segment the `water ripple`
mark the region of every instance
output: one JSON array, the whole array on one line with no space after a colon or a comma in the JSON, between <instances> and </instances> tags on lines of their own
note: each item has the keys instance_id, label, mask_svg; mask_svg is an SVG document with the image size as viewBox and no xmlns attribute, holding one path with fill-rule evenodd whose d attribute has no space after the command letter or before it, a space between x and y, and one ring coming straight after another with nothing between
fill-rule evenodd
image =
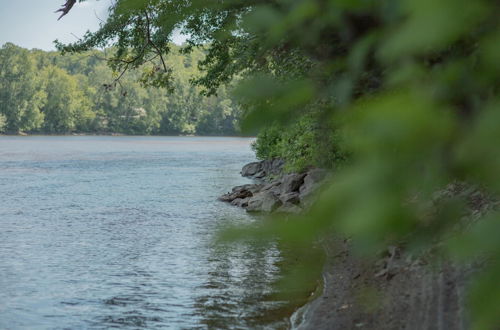
<instances>
[{"instance_id":1,"label":"water ripple","mask_svg":"<svg viewBox=\"0 0 500 330\"><path fill-rule=\"evenodd\" d=\"M282 319L262 318L283 307L283 302L267 299L273 291L271 284L279 276L276 265L280 260L280 253L274 245L239 244L231 247L214 245L213 240L216 230L223 222L246 223L254 220L240 210L216 201L216 197L234 185L247 183L238 173L242 165L254 158L249 146L250 139L226 138L112 137L0 137L0 187L3 193L0 207L0 328L18 329L31 328L41 329L178 328L185 329L269 327L280 328L286 324Z\"/></svg>"}]
</instances>

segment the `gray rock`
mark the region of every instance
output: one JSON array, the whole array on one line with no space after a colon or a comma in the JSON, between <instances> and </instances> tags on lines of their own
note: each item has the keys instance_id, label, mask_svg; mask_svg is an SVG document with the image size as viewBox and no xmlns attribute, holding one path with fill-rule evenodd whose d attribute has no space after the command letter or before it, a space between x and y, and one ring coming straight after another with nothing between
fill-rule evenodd
<instances>
[{"instance_id":1,"label":"gray rock","mask_svg":"<svg viewBox=\"0 0 500 330\"><path fill-rule=\"evenodd\" d=\"M324 181L328 174L327 170L315 168L310 170L304 178L304 184L300 187L299 192L299 196L301 205L307 208L311 206L313 202L314 198L313 197L314 193L318 191L322 185L323 181Z\"/></svg>"},{"instance_id":2,"label":"gray rock","mask_svg":"<svg viewBox=\"0 0 500 330\"><path fill-rule=\"evenodd\" d=\"M253 176L253 177L257 179L261 179L265 177L268 174L263 170L260 171Z\"/></svg>"},{"instance_id":3,"label":"gray rock","mask_svg":"<svg viewBox=\"0 0 500 330\"><path fill-rule=\"evenodd\" d=\"M245 208L246 207L248 206L248 201L249 201L251 197L246 197L248 198L239 198L235 199L231 202L231 206L232 205Z\"/></svg>"},{"instance_id":4,"label":"gray rock","mask_svg":"<svg viewBox=\"0 0 500 330\"><path fill-rule=\"evenodd\" d=\"M284 160L280 159L274 159L272 163L272 165L273 169L277 171L281 171L284 165Z\"/></svg>"},{"instance_id":5,"label":"gray rock","mask_svg":"<svg viewBox=\"0 0 500 330\"><path fill-rule=\"evenodd\" d=\"M262 169L267 175L271 174L276 171L276 170L273 165L273 160L265 160L263 161L262 162Z\"/></svg>"},{"instance_id":6,"label":"gray rock","mask_svg":"<svg viewBox=\"0 0 500 330\"><path fill-rule=\"evenodd\" d=\"M235 206L239 206L239 203L244 199L240 198L237 198L233 200L230 202L230 204Z\"/></svg>"},{"instance_id":7,"label":"gray rock","mask_svg":"<svg viewBox=\"0 0 500 330\"><path fill-rule=\"evenodd\" d=\"M309 196L321 186L321 183L325 178L327 174L327 171L322 169L313 169L306 173L308 174L304 178L303 184L299 190L301 201Z\"/></svg>"},{"instance_id":8,"label":"gray rock","mask_svg":"<svg viewBox=\"0 0 500 330\"><path fill-rule=\"evenodd\" d=\"M279 197L283 204L299 204L300 202L299 193L297 192L290 192L292 193L288 193L280 195Z\"/></svg>"},{"instance_id":9,"label":"gray rock","mask_svg":"<svg viewBox=\"0 0 500 330\"><path fill-rule=\"evenodd\" d=\"M249 184L250 185L246 185L234 187L230 193L227 193L219 197L219 200L227 202L231 202L236 199L242 199L253 196L253 192L257 192L261 187L263 185L259 185Z\"/></svg>"},{"instance_id":10,"label":"gray rock","mask_svg":"<svg viewBox=\"0 0 500 330\"><path fill-rule=\"evenodd\" d=\"M301 200L311 195L312 194L319 188L320 184L321 183L308 182L307 184L305 183L300 187L299 194Z\"/></svg>"},{"instance_id":11,"label":"gray rock","mask_svg":"<svg viewBox=\"0 0 500 330\"><path fill-rule=\"evenodd\" d=\"M261 190L262 191L271 190L273 188L281 185L281 181L277 180L264 185L263 186Z\"/></svg>"},{"instance_id":12,"label":"gray rock","mask_svg":"<svg viewBox=\"0 0 500 330\"><path fill-rule=\"evenodd\" d=\"M277 209L282 203L280 199L275 195L271 192L267 191L259 192L248 200L248 205L246 209L249 212L271 212Z\"/></svg>"},{"instance_id":13,"label":"gray rock","mask_svg":"<svg viewBox=\"0 0 500 330\"><path fill-rule=\"evenodd\" d=\"M245 177L253 177L258 179L262 179L268 176L273 175L278 175L282 172L283 164L284 166L284 161L280 159L274 159L270 160L265 160L258 162L254 162L247 164L243 167L241 171L241 175Z\"/></svg>"},{"instance_id":14,"label":"gray rock","mask_svg":"<svg viewBox=\"0 0 500 330\"><path fill-rule=\"evenodd\" d=\"M277 180L276 181L272 181L272 182L262 187L261 191L268 191L274 193L275 195L279 195L281 192L281 187L280 189L281 181Z\"/></svg>"},{"instance_id":15,"label":"gray rock","mask_svg":"<svg viewBox=\"0 0 500 330\"><path fill-rule=\"evenodd\" d=\"M310 183L317 183L323 181L326 177L328 173L326 169L315 168L308 171L306 177L304 178L304 182L305 184Z\"/></svg>"},{"instance_id":16,"label":"gray rock","mask_svg":"<svg viewBox=\"0 0 500 330\"><path fill-rule=\"evenodd\" d=\"M282 173L282 170L284 165L284 161L280 159L273 159L271 160L267 160L263 161L262 167L265 172L266 172L266 176L276 176Z\"/></svg>"},{"instance_id":17,"label":"gray rock","mask_svg":"<svg viewBox=\"0 0 500 330\"><path fill-rule=\"evenodd\" d=\"M233 187L232 192L235 193L233 192L245 191L245 190L249 191L253 194L260 191L264 186L265 185L259 184L244 184L246 185L242 185Z\"/></svg>"},{"instance_id":18,"label":"gray rock","mask_svg":"<svg viewBox=\"0 0 500 330\"><path fill-rule=\"evenodd\" d=\"M244 165L241 171L241 175L245 177L249 176L253 176L260 171L261 171L262 167L262 162L254 162Z\"/></svg>"},{"instance_id":19,"label":"gray rock","mask_svg":"<svg viewBox=\"0 0 500 330\"><path fill-rule=\"evenodd\" d=\"M299 189L303 183L304 182L304 178L306 175L306 173L296 174L297 173L294 173L286 175L281 179L281 193L284 194L299 191Z\"/></svg>"}]
</instances>

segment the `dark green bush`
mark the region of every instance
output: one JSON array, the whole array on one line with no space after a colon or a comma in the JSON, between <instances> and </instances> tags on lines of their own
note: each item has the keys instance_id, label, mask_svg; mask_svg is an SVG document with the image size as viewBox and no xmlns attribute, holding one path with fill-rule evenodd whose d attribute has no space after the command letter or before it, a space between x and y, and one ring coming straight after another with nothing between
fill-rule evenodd
<instances>
[{"instance_id":1,"label":"dark green bush","mask_svg":"<svg viewBox=\"0 0 500 330\"><path fill-rule=\"evenodd\" d=\"M285 171L290 172L300 172L311 166L327 168L334 168L340 165L346 158L345 152L341 152L341 140L338 132L328 125L322 124L315 113L308 113L300 118L296 121L287 125L283 124L274 123L266 127L258 134L257 139L252 145L258 159L267 159L280 158L285 160Z\"/></svg>"},{"instance_id":2,"label":"dark green bush","mask_svg":"<svg viewBox=\"0 0 500 330\"><path fill-rule=\"evenodd\" d=\"M271 124L271 125L261 130L258 135L256 140L252 144L252 148L255 152L258 159L262 160L267 159L280 158L281 154L279 150L281 138L281 134L282 128L277 124Z\"/></svg>"}]
</instances>

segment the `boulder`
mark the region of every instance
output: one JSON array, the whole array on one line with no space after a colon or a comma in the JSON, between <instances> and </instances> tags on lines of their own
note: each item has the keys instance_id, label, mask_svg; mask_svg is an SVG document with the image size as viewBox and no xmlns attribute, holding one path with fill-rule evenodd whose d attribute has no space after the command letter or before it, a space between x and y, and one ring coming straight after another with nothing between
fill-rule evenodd
<instances>
[{"instance_id":1,"label":"boulder","mask_svg":"<svg viewBox=\"0 0 500 330\"><path fill-rule=\"evenodd\" d=\"M271 175L275 176L281 174L283 169L284 161L280 159L272 159L270 160L264 160L262 163L262 169L265 173L266 177Z\"/></svg>"},{"instance_id":2,"label":"boulder","mask_svg":"<svg viewBox=\"0 0 500 330\"><path fill-rule=\"evenodd\" d=\"M264 185L263 186L261 190L261 191L265 191L270 190L275 187L277 187L281 185L281 181L277 180L276 180Z\"/></svg>"},{"instance_id":3,"label":"boulder","mask_svg":"<svg viewBox=\"0 0 500 330\"><path fill-rule=\"evenodd\" d=\"M244 165L241 171L241 175L244 177L253 176L260 171L261 171L262 167L262 162L254 162Z\"/></svg>"},{"instance_id":4,"label":"boulder","mask_svg":"<svg viewBox=\"0 0 500 330\"><path fill-rule=\"evenodd\" d=\"M278 173L282 171L285 161L281 159L274 159L272 163L272 167L274 172Z\"/></svg>"},{"instance_id":5,"label":"boulder","mask_svg":"<svg viewBox=\"0 0 500 330\"><path fill-rule=\"evenodd\" d=\"M284 194L292 192L297 192L303 183L304 182L304 178L306 175L306 173L296 174L298 173L290 173L292 174L285 175L281 180L281 194Z\"/></svg>"},{"instance_id":6,"label":"boulder","mask_svg":"<svg viewBox=\"0 0 500 330\"><path fill-rule=\"evenodd\" d=\"M267 173L263 170L260 171L253 176L253 177L257 179L261 179L265 177L266 177Z\"/></svg>"},{"instance_id":7,"label":"boulder","mask_svg":"<svg viewBox=\"0 0 500 330\"><path fill-rule=\"evenodd\" d=\"M231 200L231 205L232 205L245 208L246 207L248 206L248 201L249 201L251 197L246 197L248 198L237 198L232 201Z\"/></svg>"},{"instance_id":8,"label":"boulder","mask_svg":"<svg viewBox=\"0 0 500 330\"><path fill-rule=\"evenodd\" d=\"M219 200L227 202L231 202L235 200L236 199L244 199L253 196L253 194L258 192L262 187L264 185L258 184L247 184L245 185L237 186L232 189L232 192L228 193L225 194L220 197L219 196Z\"/></svg>"},{"instance_id":9,"label":"boulder","mask_svg":"<svg viewBox=\"0 0 500 330\"><path fill-rule=\"evenodd\" d=\"M260 191L264 185L260 184L244 184L246 185L242 185L233 187L232 192L235 193L233 192L245 191L245 190L249 191L253 194Z\"/></svg>"},{"instance_id":10,"label":"boulder","mask_svg":"<svg viewBox=\"0 0 500 330\"><path fill-rule=\"evenodd\" d=\"M241 175L245 177L252 177L258 179L262 179L268 176L273 175L278 175L282 172L283 164L284 166L284 161L280 159L274 159L270 160L265 160L258 162L254 162L247 164L243 167L241 171Z\"/></svg>"},{"instance_id":11,"label":"boulder","mask_svg":"<svg viewBox=\"0 0 500 330\"><path fill-rule=\"evenodd\" d=\"M261 191L268 191L274 193L275 195L279 195L281 192L281 187L280 189L281 181L277 180L276 181L272 181L272 182L262 187Z\"/></svg>"},{"instance_id":12,"label":"boulder","mask_svg":"<svg viewBox=\"0 0 500 330\"><path fill-rule=\"evenodd\" d=\"M320 182L324 180L328 173L327 170L318 168L314 168L310 170L307 173L306 177L304 178L304 182L305 184L310 183L316 183Z\"/></svg>"},{"instance_id":13,"label":"boulder","mask_svg":"<svg viewBox=\"0 0 500 330\"><path fill-rule=\"evenodd\" d=\"M309 197L321 186L323 180L324 180L328 173L326 170L316 168L307 172L307 174L304 178L303 183L299 190L299 197L301 202L305 205L309 205L310 203Z\"/></svg>"},{"instance_id":14,"label":"boulder","mask_svg":"<svg viewBox=\"0 0 500 330\"><path fill-rule=\"evenodd\" d=\"M267 174L271 174L273 171L273 160L264 160L263 162L262 160L262 165L261 167L263 172L265 172Z\"/></svg>"},{"instance_id":15,"label":"boulder","mask_svg":"<svg viewBox=\"0 0 500 330\"><path fill-rule=\"evenodd\" d=\"M289 203L290 204L299 204L300 202L299 193L297 192L289 192L291 193L281 194L279 197L281 201L285 204Z\"/></svg>"},{"instance_id":16,"label":"boulder","mask_svg":"<svg viewBox=\"0 0 500 330\"><path fill-rule=\"evenodd\" d=\"M230 192L232 193L227 193L219 197L220 202L221 201L230 202L234 200L239 198L243 199L244 198L250 197L254 194L248 190L240 190L242 191Z\"/></svg>"},{"instance_id":17,"label":"boulder","mask_svg":"<svg viewBox=\"0 0 500 330\"><path fill-rule=\"evenodd\" d=\"M276 195L271 192L267 191L262 192L258 193L249 199L248 202L247 209L246 207L247 212L271 212L277 209L282 203L280 199Z\"/></svg>"}]
</instances>

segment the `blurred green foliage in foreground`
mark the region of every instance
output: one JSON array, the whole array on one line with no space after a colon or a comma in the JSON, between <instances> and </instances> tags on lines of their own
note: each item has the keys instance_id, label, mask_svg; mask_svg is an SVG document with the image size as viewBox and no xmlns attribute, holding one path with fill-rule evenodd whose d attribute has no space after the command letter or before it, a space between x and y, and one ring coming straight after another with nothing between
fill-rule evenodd
<instances>
[{"instance_id":1,"label":"blurred green foliage in foreground","mask_svg":"<svg viewBox=\"0 0 500 330\"><path fill-rule=\"evenodd\" d=\"M255 147L259 157L277 156L291 159L295 168L326 163L335 173L312 210L306 216L284 222L269 222L268 227L247 229L244 233L272 237L276 235L305 246L334 233L349 236L358 251L372 255L384 246L404 241L406 245L421 251L435 247L441 252L470 262L480 256L488 259L474 283L471 293L472 325L478 329L490 329L499 323L500 286L496 282L500 277L500 219L494 211L485 212L477 221L463 220L465 202L436 203L433 196L450 182L459 181L478 186L494 195L500 190L500 96L500 58L499 2L492 0L272 0L193 0L189 1L159 0L119 0L111 9L109 19L99 31L72 45L59 45L64 52L76 52L111 43L117 47L115 69L146 61L148 57L169 52L168 40L176 28L189 35L185 53L202 46L208 56L199 64L204 75L193 81L210 95L221 85L238 79L237 95L246 112L243 128L253 131L267 127ZM170 86L169 70L157 58L148 78L154 86ZM339 167L335 162L343 157L331 157L340 151L350 157ZM333 141L324 148L317 147L326 141Z\"/></svg>"}]
</instances>

